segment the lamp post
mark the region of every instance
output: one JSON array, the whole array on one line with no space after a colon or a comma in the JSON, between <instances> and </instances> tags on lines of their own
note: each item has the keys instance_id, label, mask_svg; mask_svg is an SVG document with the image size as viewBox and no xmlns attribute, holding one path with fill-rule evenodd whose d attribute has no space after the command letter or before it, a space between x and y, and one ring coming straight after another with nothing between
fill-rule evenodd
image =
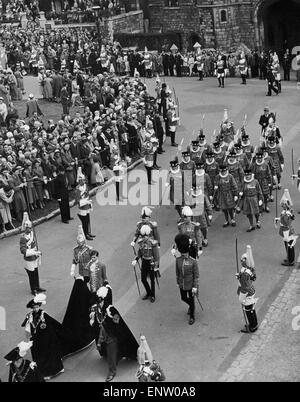
<instances>
[{"instance_id":1,"label":"lamp post","mask_svg":"<svg viewBox=\"0 0 300 402\"><path fill-rule=\"evenodd\" d=\"M96 24L98 40L99 52L101 51L102 41L100 27L101 9L101 7L99 6L94 6L92 7L93 13L94 15L96 20Z\"/></svg>"}]
</instances>

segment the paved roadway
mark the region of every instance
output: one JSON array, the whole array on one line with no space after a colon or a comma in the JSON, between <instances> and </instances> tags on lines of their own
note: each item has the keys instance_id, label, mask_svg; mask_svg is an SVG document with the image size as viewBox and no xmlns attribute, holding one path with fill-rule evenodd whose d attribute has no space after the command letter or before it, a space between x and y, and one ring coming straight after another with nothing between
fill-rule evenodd
<instances>
[{"instance_id":1,"label":"paved roadway","mask_svg":"<svg viewBox=\"0 0 300 402\"><path fill-rule=\"evenodd\" d=\"M131 266L132 254L130 243L140 211L140 206L124 207L100 207L95 203L92 219L93 232L98 236L92 244L100 251L100 257L108 266L108 276L114 292L114 299L123 316L136 337L141 333L145 334L155 358L163 365L168 381L209 381L218 379L228 368L241 349L246 346L249 336L238 333L244 321L236 294L234 242L238 235L240 253L244 252L247 243L252 245L257 268L257 294L260 298L258 305L258 318L262 319L272 301L288 277L290 270L279 265L284 256L283 245L273 225L274 205L270 205L273 213L262 217L262 230L246 234L248 223L243 215L238 216L238 227L222 229L223 217L215 212L214 223L209 232L209 245L200 260L200 296L205 312L197 308L196 323L192 326L187 325L186 305L182 303L176 286L174 260L169 252L176 232L177 213L170 207L156 207L152 218L158 221L162 239L161 256L161 269L162 275L156 303L139 300ZM200 127L203 113L205 113L205 132L209 140L214 129L218 129L223 116L224 108L228 108L236 127L240 127L247 112L248 118L247 130L254 144L258 143L259 135L258 120L264 106L268 103L271 109L277 111L278 122L284 137L284 154L286 158L283 187L289 187L295 203L295 209L300 209L298 193L289 176L291 172L290 163L291 145L294 149L295 159L300 153L300 144L298 137L300 129L299 114L300 92L296 90L296 83L283 84L283 94L266 99L264 81L250 80L247 86L241 86L239 79L228 80L225 89L216 88L216 79L207 79L201 83L195 78L174 78L166 80L170 87L174 86L180 101L181 125L178 131L177 142L184 136L186 147L194 129L196 133ZM77 218L69 226L60 224L58 217L36 228L40 247L43 252L43 260L40 274L42 287L47 288L47 312L59 320L63 317L73 281L69 275L72 258L72 249L76 242ZM0 349L3 354L22 339L21 323L26 312L25 305L30 298L27 281L18 247L18 238L14 237L0 241L1 265L0 304L7 310L7 330L1 332ZM92 347L64 361L65 373L51 381L104 381L106 374L106 363L100 359L96 349ZM116 381L134 381L136 363L120 362ZM174 155L174 148L169 147L169 137L164 146L167 152L159 157L159 165L168 168L169 162ZM6 378L5 360L0 359L0 377ZM152 88L155 80L146 81ZM294 225L299 233L299 222Z\"/></svg>"}]
</instances>

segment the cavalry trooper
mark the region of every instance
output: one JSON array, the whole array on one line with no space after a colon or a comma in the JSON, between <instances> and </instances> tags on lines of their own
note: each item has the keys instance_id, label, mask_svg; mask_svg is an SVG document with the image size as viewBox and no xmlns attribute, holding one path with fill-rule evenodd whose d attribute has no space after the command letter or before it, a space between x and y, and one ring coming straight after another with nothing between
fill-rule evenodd
<instances>
[{"instance_id":1,"label":"cavalry trooper","mask_svg":"<svg viewBox=\"0 0 300 402\"><path fill-rule=\"evenodd\" d=\"M134 247L136 243L139 239L141 235L140 234L141 227L145 225L149 226L151 230L151 235L153 239L157 241L158 245L159 248L160 246L160 237L157 225L157 222L153 221L150 220L152 214L152 210L148 207L146 206L142 208L141 215L141 220L137 222L137 227L132 243L131 241L131 246Z\"/></svg>"},{"instance_id":2,"label":"cavalry trooper","mask_svg":"<svg viewBox=\"0 0 300 402\"><path fill-rule=\"evenodd\" d=\"M196 259L201 256L203 252L202 249L202 237L200 227L200 222L192 222L193 213L192 209L188 206L184 206L182 210L182 218L178 225L178 230L180 234L186 234L189 236L190 242L189 252L190 256Z\"/></svg>"},{"instance_id":3,"label":"cavalry trooper","mask_svg":"<svg viewBox=\"0 0 300 402\"><path fill-rule=\"evenodd\" d=\"M237 279L240 283L237 293L239 297L239 300L242 306L244 317L246 322L245 329L242 329L241 332L246 333L251 333L255 332L258 328L257 315L256 317L255 305L258 299L255 296L255 290L252 283L256 280L256 275L254 263L251 246L247 246L247 252L241 256L241 263L242 267L236 275Z\"/></svg>"},{"instance_id":4,"label":"cavalry trooper","mask_svg":"<svg viewBox=\"0 0 300 402\"><path fill-rule=\"evenodd\" d=\"M187 312L190 317L189 320L189 325L193 325L195 321L195 304L194 297L198 295L199 281L199 270L198 265L196 260L189 255L190 243L190 237L186 234L178 234L175 238L175 242L177 249L181 255L176 260L176 276L177 284L180 290L181 300L186 303L189 307Z\"/></svg>"},{"instance_id":5,"label":"cavalry trooper","mask_svg":"<svg viewBox=\"0 0 300 402\"><path fill-rule=\"evenodd\" d=\"M223 121L221 125L220 131L220 135L222 135L224 136L224 140L228 145L234 141L235 134L235 130L233 122L229 120L228 112L226 108L224 111L224 116Z\"/></svg>"},{"instance_id":6,"label":"cavalry trooper","mask_svg":"<svg viewBox=\"0 0 300 402\"><path fill-rule=\"evenodd\" d=\"M140 258L142 262L141 269L141 280L144 286L146 291L146 295L141 299L146 300L150 298L151 303L155 303L155 277L156 279L160 276L159 271L159 257L158 242L152 238L151 233L151 228L147 225L143 225L140 230L140 235L141 237L138 241L139 248L137 256L132 262L132 265L135 266ZM150 278L151 287L149 286L148 279L147 281L148 275Z\"/></svg>"}]
</instances>

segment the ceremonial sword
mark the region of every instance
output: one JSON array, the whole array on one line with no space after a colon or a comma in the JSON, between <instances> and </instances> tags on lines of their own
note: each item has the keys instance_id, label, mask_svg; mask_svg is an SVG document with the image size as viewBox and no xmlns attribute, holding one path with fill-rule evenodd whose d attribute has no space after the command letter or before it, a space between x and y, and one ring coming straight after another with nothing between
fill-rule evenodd
<instances>
[{"instance_id":1,"label":"ceremonial sword","mask_svg":"<svg viewBox=\"0 0 300 402\"><path fill-rule=\"evenodd\" d=\"M134 265L133 269L134 267L134 272L137 286L139 295L141 297L140 289L139 287L138 280L135 267ZM136 253L135 247L133 246L132 246L134 253L134 254L136 258L138 257ZM140 270L141 270L140 264L138 259L136 260L139 266Z\"/></svg>"}]
</instances>

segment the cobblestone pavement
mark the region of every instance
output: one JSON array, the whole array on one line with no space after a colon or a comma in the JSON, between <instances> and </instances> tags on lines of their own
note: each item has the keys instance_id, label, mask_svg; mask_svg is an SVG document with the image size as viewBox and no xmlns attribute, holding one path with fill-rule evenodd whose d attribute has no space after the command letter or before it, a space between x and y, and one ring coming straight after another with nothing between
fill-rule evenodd
<instances>
[{"instance_id":1,"label":"cobblestone pavement","mask_svg":"<svg viewBox=\"0 0 300 402\"><path fill-rule=\"evenodd\" d=\"M300 269L294 269L291 274L288 280L270 307L257 332L251 335L244 335L252 337L228 369L219 379L219 381L226 382L265 382L286 381L295 382L300 380L300 372L299 368L300 354L299 342L300 336Z\"/></svg>"}]
</instances>

